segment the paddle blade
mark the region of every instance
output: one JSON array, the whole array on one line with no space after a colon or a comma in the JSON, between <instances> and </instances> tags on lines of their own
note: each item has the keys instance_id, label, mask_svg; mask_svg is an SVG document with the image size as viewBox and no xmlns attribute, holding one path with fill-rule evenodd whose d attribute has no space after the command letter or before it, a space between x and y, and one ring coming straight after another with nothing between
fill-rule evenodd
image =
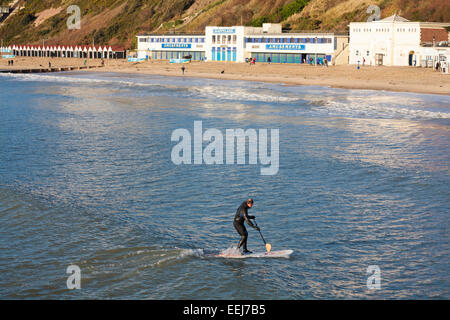
<instances>
[{"instance_id":1,"label":"paddle blade","mask_svg":"<svg viewBox=\"0 0 450 320\"><path fill-rule=\"evenodd\" d=\"M267 243L266 244L266 248L267 252L270 252L272 247L271 244Z\"/></svg>"}]
</instances>

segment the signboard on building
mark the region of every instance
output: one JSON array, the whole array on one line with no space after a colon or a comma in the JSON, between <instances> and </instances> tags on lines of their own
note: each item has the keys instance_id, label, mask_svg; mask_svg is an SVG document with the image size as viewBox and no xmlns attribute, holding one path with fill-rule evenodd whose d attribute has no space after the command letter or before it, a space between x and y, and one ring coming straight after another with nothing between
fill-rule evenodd
<instances>
[{"instance_id":1,"label":"signboard on building","mask_svg":"<svg viewBox=\"0 0 450 320\"><path fill-rule=\"evenodd\" d=\"M232 34L236 33L236 30L233 28L215 28L214 30L213 28L213 33L216 34Z\"/></svg>"},{"instance_id":2,"label":"signboard on building","mask_svg":"<svg viewBox=\"0 0 450 320\"><path fill-rule=\"evenodd\" d=\"M305 45L295 44L266 44L266 50L305 50Z\"/></svg>"},{"instance_id":3,"label":"signboard on building","mask_svg":"<svg viewBox=\"0 0 450 320\"><path fill-rule=\"evenodd\" d=\"M182 48L189 49L191 48L191 44L189 43L162 43L162 48L168 48L166 49L175 48Z\"/></svg>"}]
</instances>

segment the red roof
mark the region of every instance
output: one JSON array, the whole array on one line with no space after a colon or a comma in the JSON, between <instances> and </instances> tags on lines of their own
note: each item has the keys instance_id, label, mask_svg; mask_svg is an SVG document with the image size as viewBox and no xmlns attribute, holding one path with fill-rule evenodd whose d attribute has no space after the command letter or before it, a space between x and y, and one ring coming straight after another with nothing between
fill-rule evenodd
<instances>
[{"instance_id":1,"label":"red roof","mask_svg":"<svg viewBox=\"0 0 450 320\"><path fill-rule=\"evenodd\" d=\"M120 46L108 45L98 45L94 46L90 45L60 45L44 44L44 46L40 45L15 45L16 46L24 47L26 49L40 49L43 47L47 48L48 47L55 47L58 49L63 47L68 48L72 48L79 47L84 50L85 49L89 49L87 50L94 48L97 52L101 47L102 51L105 46L108 50L110 47L112 51L125 51L125 48Z\"/></svg>"}]
</instances>

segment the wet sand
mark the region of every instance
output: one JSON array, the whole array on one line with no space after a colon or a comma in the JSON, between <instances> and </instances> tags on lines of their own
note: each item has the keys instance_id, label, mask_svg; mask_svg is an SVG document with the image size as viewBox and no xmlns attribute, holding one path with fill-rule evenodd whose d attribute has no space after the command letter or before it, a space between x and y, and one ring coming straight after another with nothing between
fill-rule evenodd
<instances>
[{"instance_id":1,"label":"wet sand","mask_svg":"<svg viewBox=\"0 0 450 320\"><path fill-rule=\"evenodd\" d=\"M364 66L358 70L356 66L352 65L331 66L327 67L321 66L258 63L251 65L243 63L209 62L193 62L185 64L171 64L167 61L155 61L129 62L125 60L105 60L105 66L101 68L89 69L89 72L116 72L173 76L183 76L181 66L185 67L184 76L220 79L256 81L279 83L290 85L309 85L328 86L337 88L356 89L365 89L436 94L450 95L450 75L445 75L428 68L398 67L380 67ZM37 58L19 57L14 59L14 67L8 67L6 59L0 60L0 69L19 68L32 68L47 67L50 60L52 67L77 66L82 66L85 59L69 58ZM100 65L101 61L97 59L87 59L87 65Z\"/></svg>"}]
</instances>

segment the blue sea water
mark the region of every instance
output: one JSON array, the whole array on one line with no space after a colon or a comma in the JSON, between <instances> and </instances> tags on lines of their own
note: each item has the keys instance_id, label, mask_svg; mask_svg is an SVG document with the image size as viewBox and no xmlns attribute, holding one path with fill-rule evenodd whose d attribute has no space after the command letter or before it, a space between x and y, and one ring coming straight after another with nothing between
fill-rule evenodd
<instances>
[{"instance_id":1,"label":"blue sea water","mask_svg":"<svg viewBox=\"0 0 450 320\"><path fill-rule=\"evenodd\" d=\"M56 75L0 75L0 298L90 299L95 298L175 299L449 299L449 160L450 96L269 84L265 83L103 73L63 73ZM275 176L260 175L260 165L175 165L171 160L171 132L182 127L193 132L194 121L202 121L204 129L279 129L279 171ZM254 198L255 204L251 210L273 250L294 249L290 259L220 259L208 255L236 245L239 238L231 223L237 207L248 197ZM68 290L66 269L71 264L81 268L81 290ZM380 289L369 290L367 268L372 265L380 268ZM249 249L263 252L264 244L255 230L249 228Z\"/></svg>"}]
</instances>

